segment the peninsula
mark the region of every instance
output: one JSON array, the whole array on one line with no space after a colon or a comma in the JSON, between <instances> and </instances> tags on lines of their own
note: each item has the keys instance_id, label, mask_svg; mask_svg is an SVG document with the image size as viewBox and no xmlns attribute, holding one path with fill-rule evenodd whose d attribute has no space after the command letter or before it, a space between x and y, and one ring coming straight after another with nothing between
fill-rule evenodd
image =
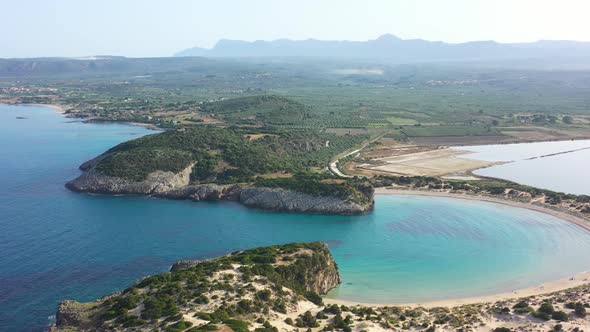
<instances>
[{"instance_id":1,"label":"peninsula","mask_svg":"<svg viewBox=\"0 0 590 332\"><path fill-rule=\"evenodd\" d=\"M163 198L201 200L227 200L238 201L247 206L276 211L330 214L361 214L372 210L374 203L374 190L369 181L357 178L341 179L322 169L334 154L344 151L342 144L351 145L361 141L359 137L341 138L314 132L282 134L261 134L253 135L244 130L215 128L204 126L190 129L176 130L150 135L118 145L99 156L81 165L83 175L65 184L72 190L89 193L150 195Z\"/></svg>"},{"instance_id":2,"label":"peninsula","mask_svg":"<svg viewBox=\"0 0 590 332\"><path fill-rule=\"evenodd\" d=\"M51 328L52 332L65 331L120 331L124 330L145 331L284 331L401 331L405 330L424 331L527 331L566 330L578 331L590 328L590 321L586 316L590 294L590 285L586 282L561 282L561 289L548 288L549 295L542 291L515 293L507 298L486 302L443 307L424 305L379 305L337 304L320 296L341 283L337 266L326 246L321 243L294 243L235 252L219 258L202 261L180 261L173 265L170 272L144 278L125 290L104 297L94 302L84 303L69 300L59 303L56 325Z\"/></svg>"}]
</instances>

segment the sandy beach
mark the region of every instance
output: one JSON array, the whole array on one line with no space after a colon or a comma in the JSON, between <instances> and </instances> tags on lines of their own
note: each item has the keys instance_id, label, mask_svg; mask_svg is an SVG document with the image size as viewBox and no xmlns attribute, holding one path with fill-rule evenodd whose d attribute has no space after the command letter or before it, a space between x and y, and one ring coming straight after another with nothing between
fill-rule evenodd
<instances>
[{"instance_id":1,"label":"sandy beach","mask_svg":"<svg viewBox=\"0 0 590 332\"><path fill-rule=\"evenodd\" d=\"M364 303L353 301L324 298L324 302L331 304L347 305L348 306L356 305L371 306L375 307L390 306L424 307L428 308L437 307L453 307L470 304L483 303L489 303L507 300L551 293L572 288L590 283L590 272L581 272L570 277L548 282L532 287L497 294L463 298L449 299L423 302L419 303ZM562 211L558 211L535 205L522 202L512 201L489 197L472 195L457 194L441 192L380 188L376 188L375 194L387 195L391 194L400 195L415 195L422 196L443 197L491 202L521 208L529 209L549 214L558 218L572 223L590 232L590 222L586 220Z\"/></svg>"},{"instance_id":2,"label":"sandy beach","mask_svg":"<svg viewBox=\"0 0 590 332\"><path fill-rule=\"evenodd\" d=\"M590 221L581 217L568 213L564 211L556 210L533 204L522 202L480 195L460 194L453 193L432 191L410 190L386 188L375 188L375 194L412 195L438 197L444 197L457 199L461 199L490 202L507 205L515 207L533 210L551 215L574 224L590 232Z\"/></svg>"},{"instance_id":3,"label":"sandy beach","mask_svg":"<svg viewBox=\"0 0 590 332\"><path fill-rule=\"evenodd\" d=\"M54 104L21 104L24 105L28 105L46 107L52 109L56 113L61 114L65 114L65 106Z\"/></svg>"},{"instance_id":4,"label":"sandy beach","mask_svg":"<svg viewBox=\"0 0 590 332\"><path fill-rule=\"evenodd\" d=\"M324 298L324 302L331 304L347 305L347 306L359 304L361 305L378 307L387 306L395 306L424 307L428 308L437 307L452 307L470 304L496 302L506 300L546 294L568 289L587 284L590 282L590 272L582 272L570 277L561 279L545 283L532 287L491 295L463 298L429 301L418 303L362 303L354 301L342 300L328 298Z\"/></svg>"}]
</instances>

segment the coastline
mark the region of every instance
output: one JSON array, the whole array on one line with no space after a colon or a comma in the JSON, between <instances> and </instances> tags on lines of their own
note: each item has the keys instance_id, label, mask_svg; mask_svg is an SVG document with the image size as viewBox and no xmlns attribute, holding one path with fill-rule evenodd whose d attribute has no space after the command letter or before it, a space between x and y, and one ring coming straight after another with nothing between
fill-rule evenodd
<instances>
[{"instance_id":1,"label":"coastline","mask_svg":"<svg viewBox=\"0 0 590 332\"><path fill-rule=\"evenodd\" d=\"M46 107L52 109L55 113L59 114L64 115L66 114L65 107L64 105L52 104L14 104L17 105L28 105Z\"/></svg>"},{"instance_id":2,"label":"coastline","mask_svg":"<svg viewBox=\"0 0 590 332\"><path fill-rule=\"evenodd\" d=\"M514 207L527 209L548 214L581 227L583 229L590 232L590 221L567 212L560 210L556 210L541 206L529 203L503 199L499 198L479 195L462 194L445 192L427 191L391 188L375 188L375 195L411 195L422 196L441 197L479 201L483 201L488 202L506 205Z\"/></svg>"},{"instance_id":3,"label":"coastline","mask_svg":"<svg viewBox=\"0 0 590 332\"><path fill-rule=\"evenodd\" d=\"M323 298L325 303L351 306L358 305L373 307L395 306L408 307L423 307L427 308L442 307L454 307L472 304L479 304L510 300L540 295L545 295L574 288L580 286L590 284L590 271L577 273L573 276L543 283L539 285L496 294L461 298L456 298L410 303L366 303L349 300L344 300L329 298ZM388 188L375 188L375 195L408 195L438 197L488 202L507 205L514 207L528 209L548 214L573 224L585 230L590 232L590 222L587 220L562 211L553 210L545 207L534 205L529 203L513 201L484 196L428 191L396 189Z\"/></svg>"},{"instance_id":4,"label":"coastline","mask_svg":"<svg viewBox=\"0 0 590 332\"><path fill-rule=\"evenodd\" d=\"M66 105L56 104L51 104L29 103L17 103L11 102L4 100L0 100L0 104L4 105L13 106L31 106L46 107L52 109L55 113L63 115L65 115L66 111L65 109Z\"/></svg>"},{"instance_id":5,"label":"coastline","mask_svg":"<svg viewBox=\"0 0 590 332\"><path fill-rule=\"evenodd\" d=\"M46 107L51 109L57 114L63 115L63 116L67 117L66 112L66 105L58 104L50 104L28 103L8 103L0 101L0 104L15 106L21 105L25 106L30 105L28 106L33 106ZM165 131L165 129L159 127L153 124L148 123L144 123L123 121L120 122L116 121L103 121L106 123L120 123L128 125L133 126L143 127L150 130L159 131ZM74 118L83 119L79 117L72 117Z\"/></svg>"},{"instance_id":6,"label":"coastline","mask_svg":"<svg viewBox=\"0 0 590 332\"><path fill-rule=\"evenodd\" d=\"M558 279L558 280L548 282L535 286L497 294L462 298L449 299L410 303L365 303L347 300L342 300L323 297L324 302L328 304L334 304L351 306L358 305L373 307L393 306L404 307L423 307L427 308L442 307L454 307L472 304L479 304L510 300L540 295L546 295L584 285L590 283L590 272L580 272L571 277Z\"/></svg>"},{"instance_id":7,"label":"coastline","mask_svg":"<svg viewBox=\"0 0 590 332\"><path fill-rule=\"evenodd\" d=\"M590 272L583 272L575 275L573 279L569 278L565 278L550 282L545 283L537 286L493 295L432 301L421 303L379 304L362 303L353 301L329 299L325 298L326 303L331 303L351 305L359 304L369 306L383 306L387 305L404 306L417 306L432 307L443 306L450 307L470 304L492 302L538 295L547 294L575 287L589 283L590 276ZM479 201L483 201L507 205L515 207L528 209L551 215L574 224L590 232L590 221L563 211L560 211L528 203L509 200L485 196L442 192L396 189L376 188L375 194L384 195L398 194L399 195L415 195L420 196L443 197ZM51 104L19 104L23 105L43 106L52 109L55 113L65 115L64 106ZM150 124L142 124L125 122L126 124L133 125L145 126Z\"/></svg>"}]
</instances>

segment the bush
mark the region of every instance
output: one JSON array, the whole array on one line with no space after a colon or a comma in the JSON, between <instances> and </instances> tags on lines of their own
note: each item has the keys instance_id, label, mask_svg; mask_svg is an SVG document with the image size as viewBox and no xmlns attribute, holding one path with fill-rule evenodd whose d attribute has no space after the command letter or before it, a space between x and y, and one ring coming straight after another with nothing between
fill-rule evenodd
<instances>
[{"instance_id":1,"label":"bush","mask_svg":"<svg viewBox=\"0 0 590 332\"><path fill-rule=\"evenodd\" d=\"M521 300L523 301L521 301L517 303L513 306L514 309L523 308L529 307L529 305L527 301Z\"/></svg>"},{"instance_id":2,"label":"bush","mask_svg":"<svg viewBox=\"0 0 590 332\"><path fill-rule=\"evenodd\" d=\"M327 319L328 317L323 311L319 311L316 315L316 319Z\"/></svg>"},{"instance_id":3,"label":"bush","mask_svg":"<svg viewBox=\"0 0 590 332\"><path fill-rule=\"evenodd\" d=\"M306 299L307 299L311 302L319 306L322 306L323 304L323 300L320 295L315 292L307 292L305 295Z\"/></svg>"},{"instance_id":4,"label":"bush","mask_svg":"<svg viewBox=\"0 0 590 332\"><path fill-rule=\"evenodd\" d=\"M296 326L299 327L319 327L320 324L317 321L310 311L306 311L302 316L301 314L300 318L297 318L296 322Z\"/></svg>"},{"instance_id":5,"label":"bush","mask_svg":"<svg viewBox=\"0 0 590 332\"><path fill-rule=\"evenodd\" d=\"M229 327L235 332L249 332L248 325L249 325L247 322L239 320L234 319L230 319L223 322L223 323Z\"/></svg>"},{"instance_id":6,"label":"bush","mask_svg":"<svg viewBox=\"0 0 590 332\"><path fill-rule=\"evenodd\" d=\"M167 332L180 332L184 331L189 328L192 327L193 324L191 322L187 322L182 320L172 325L167 327L165 330Z\"/></svg>"},{"instance_id":7,"label":"bush","mask_svg":"<svg viewBox=\"0 0 590 332\"><path fill-rule=\"evenodd\" d=\"M576 304L575 302L574 308L576 316L583 318L586 316L586 309L584 305L582 303L578 302Z\"/></svg>"},{"instance_id":8,"label":"bush","mask_svg":"<svg viewBox=\"0 0 590 332\"><path fill-rule=\"evenodd\" d=\"M532 316L536 318L538 318L546 321L551 319L551 316L548 314L544 312L538 311L534 311L533 313L532 311Z\"/></svg>"},{"instance_id":9,"label":"bush","mask_svg":"<svg viewBox=\"0 0 590 332\"><path fill-rule=\"evenodd\" d=\"M493 332L511 332L511 329L510 329L506 327L498 327L493 330Z\"/></svg>"},{"instance_id":10,"label":"bush","mask_svg":"<svg viewBox=\"0 0 590 332\"><path fill-rule=\"evenodd\" d=\"M269 301L271 297L271 291L269 290L261 290L256 293L256 298L262 301Z\"/></svg>"},{"instance_id":11,"label":"bush","mask_svg":"<svg viewBox=\"0 0 590 332\"><path fill-rule=\"evenodd\" d=\"M534 309L532 307L528 306L523 308L518 308L514 309L514 313L517 314L526 314L534 312Z\"/></svg>"},{"instance_id":12,"label":"bush","mask_svg":"<svg viewBox=\"0 0 590 332\"><path fill-rule=\"evenodd\" d=\"M341 310L339 306L335 304L333 304L325 307L323 311L327 313L334 314L340 314L341 312Z\"/></svg>"},{"instance_id":13,"label":"bush","mask_svg":"<svg viewBox=\"0 0 590 332\"><path fill-rule=\"evenodd\" d=\"M561 311L554 311L552 315L552 317L554 320L563 321L568 321L568 316L565 312Z\"/></svg>"},{"instance_id":14,"label":"bush","mask_svg":"<svg viewBox=\"0 0 590 332\"><path fill-rule=\"evenodd\" d=\"M554 312L554 308L550 302L545 302L543 303L542 303L538 310L540 312L545 313L550 315Z\"/></svg>"}]
</instances>

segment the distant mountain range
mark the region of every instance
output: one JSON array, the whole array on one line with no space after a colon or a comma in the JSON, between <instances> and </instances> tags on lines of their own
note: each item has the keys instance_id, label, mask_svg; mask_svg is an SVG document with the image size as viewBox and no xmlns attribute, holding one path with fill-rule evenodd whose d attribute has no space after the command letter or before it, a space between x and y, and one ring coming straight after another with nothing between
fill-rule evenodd
<instances>
[{"instance_id":1,"label":"distant mountain range","mask_svg":"<svg viewBox=\"0 0 590 332\"><path fill-rule=\"evenodd\" d=\"M281 57L285 56L308 57L328 57L388 60L398 62L409 62L475 60L493 60L527 58L569 57L576 56L590 56L590 42L562 41L539 41L531 43L500 43L492 41L481 41L453 44L442 42L435 42L418 39L404 40L390 34L385 34L376 39L363 42L353 41L323 41L311 39L305 40L293 40L283 39L272 41L259 41L251 42L221 39L212 49L207 49L195 47L178 52L175 56L180 57L193 56L216 57Z\"/></svg>"}]
</instances>

